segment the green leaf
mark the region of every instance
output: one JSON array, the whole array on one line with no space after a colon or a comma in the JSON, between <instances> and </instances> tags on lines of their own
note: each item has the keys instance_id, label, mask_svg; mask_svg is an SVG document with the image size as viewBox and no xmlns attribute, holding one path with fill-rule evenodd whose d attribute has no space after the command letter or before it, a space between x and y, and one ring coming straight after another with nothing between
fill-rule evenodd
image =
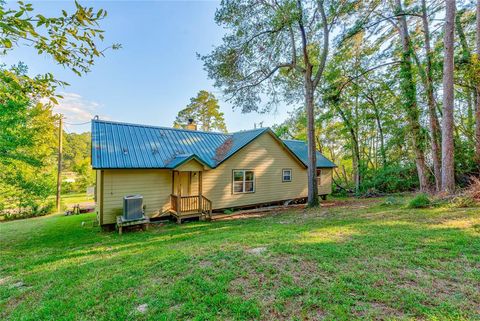
<instances>
[{"instance_id":1,"label":"green leaf","mask_svg":"<svg viewBox=\"0 0 480 321\"><path fill-rule=\"evenodd\" d=\"M10 48L12 47L12 43L10 39L3 39L3 41L2 41L4 45L6 48Z\"/></svg>"}]
</instances>

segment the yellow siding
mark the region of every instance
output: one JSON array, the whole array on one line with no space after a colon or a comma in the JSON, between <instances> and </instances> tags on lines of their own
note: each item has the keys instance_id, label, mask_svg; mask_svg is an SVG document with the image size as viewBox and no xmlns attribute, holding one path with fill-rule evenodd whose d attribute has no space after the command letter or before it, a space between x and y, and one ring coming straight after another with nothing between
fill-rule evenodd
<instances>
[{"instance_id":1,"label":"yellow siding","mask_svg":"<svg viewBox=\"0 0 480 321\"><path fill-rule=\"evenodd\" d=\"M204 168L204 166L197 161L193 159L189 161L176 168L175 170L182 171L202 171Z\"/></svg>"},{"instance_id":2,"label":"yellow siding","mask_svg":"<svg viewBox=\"0 0 480 321\"><path fill-rule=\"evenodd\" d=\"M101 186L101 170L96 170L96 179L95 194L96 212L97 216L97 220L100 224L100 208L102 199Z\"/></svg>"},{"instance_id":3,"label":"yellow siding","mask_svg":"<svg viewBox=\"0 0 480 321\"><path fill-rule=\"evenodd\" d=\"M191 194L194 195L198 195L199 193L199 172L192 172L191 175Z\"/></svg>"},{"instance_id":4,"label":"yellow siding","mask_svg":"<svg viewBox=\"0 0 480 321\"><path fill-rule=\"evenodd\" d=\"M234 155L218 167L212 170L203 172L203 194L212 201L214 208L225 208L297 198L307 196L307 182L306 169L283 148L271 135L267 133L259 137ZM245 169L254 170L255 174L255 192L243 194L232 194L232 171L235 169ZM282 168L292 169L292 182L282 182Z\"/></svg>"},{"instance_id":5,"label":"yellow siding","mask_svg":"<svg viewBox=\"0 0 480 321\"><path fill-rule=\"evenodd\" d=\"M331 194L332 190L332 176L333 172L331 168L322 168L321 170L321 174L320 183L318 186L318 194L320 195L324 195Z\"/></svg>"},{"instance_id":6,"label":"yellow siding","mask_svg":"<svg viewBox=\"0 0 480 321\"><path fill-rule=\"evenodd\" d=\"M102 224L110 224L116 222L116 216L121 215L123 206L123 196L131 194L138 194L143 195L146 208L146 215L150 217L155 217L170 209L170 196L172 185L172 172L169 170L131 170L125 169L123 170L104 170L103 220Z\"/></svg>"},{"instance_id":7,"label":"yellow siding","mask_svg":"<svg viewBox=\"0 0 480 321\"><path fill-rule=\"evenodd\" d=\"M307 196L307 170L268 133L261 136L216 168L202 172L202 194L211 200L215 209L249 205L298 198ZM101 185L101 171L97 171L97 204L101 204L103 199L103 216L100 224L108 224L115 223L117 215L121 215L123 204L123 196L131 194L140 194L144 196L144 203L146 207L146 213L150 218L160 215L170 209L170 196L172 189L172 170L135 170L122 169L118 170L103 170L103 196ZM234 169L246 169L255 171L255 193L232 194L232 175ZM322 168L321 183L319 187L319 195L330 194L332 181L332 169ZM198 183L199 173L191 173L191 195L198 195ZM292 169L292 182L282 182L282 169ZM187 163L188 167L182 167L182 171L186 168L198 170L196 164L200 164L196 161Z\"/></svg>"}]
</instances>

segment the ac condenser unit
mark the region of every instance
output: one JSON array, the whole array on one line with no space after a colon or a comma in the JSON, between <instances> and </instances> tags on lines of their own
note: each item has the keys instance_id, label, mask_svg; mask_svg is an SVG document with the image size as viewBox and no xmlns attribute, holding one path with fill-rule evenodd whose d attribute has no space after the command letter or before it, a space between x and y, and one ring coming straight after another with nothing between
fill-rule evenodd
<instances>
[{"instance_id":1,"label":"ac condenser unit","mask_svg":"<svg viewBox=\"0 0 480 321\"><path fill-rule=\"evenodd\" d=\"M123 209L123 219L126 220L134 220L141 219L143 216L143 196L141 195L126 195L128 196L124 196Z\"/></svg>"}]
</instances>

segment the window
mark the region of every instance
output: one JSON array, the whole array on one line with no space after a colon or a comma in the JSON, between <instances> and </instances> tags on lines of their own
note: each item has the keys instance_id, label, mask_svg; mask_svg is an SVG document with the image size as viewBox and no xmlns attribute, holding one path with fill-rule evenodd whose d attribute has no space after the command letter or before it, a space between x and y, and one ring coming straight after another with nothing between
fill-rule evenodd
<instances>
[{"instance_id":1,"label":"window","mask_svg":"<svg viewBox=\"0 0 480 321\"><path fill-rule=\"evenodd\" d=\"M253 193L255 190L255 176L253 171L249 170L234 170L233 173L233 192L234 194L239 193Z\"/></svg>"},{"instance_id":2,"label":"window","mask_svg":"<svg viewBox=\"0 0 480 321\"><path fill-rule=\"evenodd\" d=\"M291 182L292 180L292 170L290 169L283 169L282 172L282 182Z\"/></svg>"}]
</instances>

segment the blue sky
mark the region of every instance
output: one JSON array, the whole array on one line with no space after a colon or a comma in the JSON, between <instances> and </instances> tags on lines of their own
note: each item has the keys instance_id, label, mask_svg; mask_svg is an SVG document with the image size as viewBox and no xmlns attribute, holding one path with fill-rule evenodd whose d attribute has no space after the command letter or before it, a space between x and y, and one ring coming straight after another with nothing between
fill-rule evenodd
<instances>
[{"instance_id":1,"label":"blue sky","mask_svg":"<svg viewBox=\"0 0 480 321\"><path fill-rule=\"evenodd\" d=\"M124 47L120 50L107 52L105 58L100 58L89 74L79 77L62 67L55 65L49 57L37 55L35 51L23 46L15 49L6 56L0 58L6 65L23 61L29 66L31 74L53 72L56 77L71 84L58 90L66 97L55 110L66 115L66 123L79 123L87 121L94 115L98 115L102 118L120 121L166 126L171 126L178 111L187 105L192 97L201 89L211 90L219 99L221 109L225 114L228 131L234 131L253 128L254 124L263 121L265 127L282 121L293 107L279 106L276 113L262 114L241 114L239 110L232 110L232 105L224 100L219 90L213 87L213 81L208 78L201 61L197 58L196 53L207 54L220 43L224 30L215 24L214 19L215 10L220 2L214 1L97 1L93 2L79 1L84 5L107 9L108 15L101 27L106 31L104 44L119 43ZM72 1L33 1L36 11L46 15L59 15L61 9L72 9ZM89 125L78 126L66 125L67 132L79 132L89 130Z\"/></svg>"}]
</instances>

